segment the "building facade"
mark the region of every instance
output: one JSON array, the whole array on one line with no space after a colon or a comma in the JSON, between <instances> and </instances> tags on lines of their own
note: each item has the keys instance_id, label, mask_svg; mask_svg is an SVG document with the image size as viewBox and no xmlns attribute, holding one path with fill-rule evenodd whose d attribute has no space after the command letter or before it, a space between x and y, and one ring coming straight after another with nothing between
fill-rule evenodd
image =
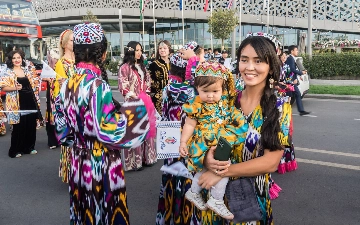
<instances>
[{"instance_id":1,"label":"building facade","mask_svg":"<svg viewBox=\"0 0 360 225\"><path fill-rule=\"evenodd\" d=\"M111 51L114 56L120 54L121 41L124 46L132 39L144 44L146 51L154 47L154 20L156 29L155 28L156 41L163 39L169 40L174 46L183 44L183 28L179 0L145 0L144 23L140 21L139 0L34 0L33 4L42 27L44 37L58 36L64 29L71 28L82 20L82 16L89 10L99 19L111 44ZM269 2L269 16L267 9L264 5L264 0L235 0L237 13L241 11L241 25L236 28L236 46L250 32L268 32L277 36L284 46L297 45L302 41L308 46L305 36L308 28L308 0L273 0ZM312 46L316 48L350 45L354 47L360 46L360 0L313 0L313 20L312 27L313 31ZM211 4L213 10L228 7L229 0L209 0L210 4L208 10L204 13L205 0L184 0L184 41L194 40L208 48L211 43L211 36L208 30L207 19L210 15ZM121 9L123 29L123 37L120 41L119 14L119 9ZM221 46L221 41L214 39L212 45L216 48ZM225 47L231 48L231 39L225 41ZM269 27L266 26L269 20Z\"/></svg>"}]
</instances>

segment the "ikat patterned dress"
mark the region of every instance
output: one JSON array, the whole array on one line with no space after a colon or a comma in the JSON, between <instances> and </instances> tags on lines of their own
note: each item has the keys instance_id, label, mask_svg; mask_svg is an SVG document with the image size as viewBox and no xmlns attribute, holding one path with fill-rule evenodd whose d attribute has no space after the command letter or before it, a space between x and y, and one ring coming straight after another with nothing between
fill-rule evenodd
<instances>
[{"instance_id":1,"label":"ikat patterned dress","mask_svg":"<svg viewBox=\"0 0 360 225\"><path fill-rule=\"evenodd\" d=\"M284 150L284 154L282 158L278 167L278 173L282 174L296 170L298 166L295 157L295 150L292 138L293 136L293 120L291 115L289 138L290 138L290 145L286 145ZM292 72L291 72L290 68L287 64L283 64L282 68L281 69L281 74L280 81L281 81L286 84L285 85L281 85L278 94L285 99L290 102L290 98L285 96L295 97L294 96L294 87L293 78L296 75Z\"/></svg>"},{"instance_id":2,"label":"ikat patterned dress","mask_svg":"<svg viewBox=\"0 0 360 225\"><path fill-rule=\"evenodd\" d=\"M56 110L55 109L55 100L59 93L61 88L60 84L58 80L63 78L67 79L71 77L75 74L74 60L67 59L63 57L58 60L58 61L55 66L56 77L52 84L52 91L50 92L51 98L53 101L51 105L52 110ZM60 160L59 171L59 175L64 183L68 183L69 176L71 164L71 153L72 151L70 147L68 147L61 145ZM53 113L54 115L55 111L53 111L52 115ZM50 119L51 122L51 116L49 119Z\"/></svg>"},{"instance_id":3,"label":"ikat patterned dress","mask_svg":"<svg viewBox=\"0 0 360 225\"><path fill-rule=\"evenodd\" d=\"M113 103L111 90L108 84L101 79L101 70L91 64L79 63L76 70L76 74L64 83L55 103L56 110L55 121L58 138L65 145L73 145L72 161L69 179L70 203L70 225L103 225L107 224L116 225L129 225L129 218L124 173L121 162L120 149L136 147L142 144L149 130L149 116L142 100L130 100L122 105L119 112Z\"/></svg>"},{"instance_id":4,"label":"ikat patterned dress","mask_svg":"<svg viewBox=\"0 0 360 225\"><path fill-rule=\"evenodd\" d=\"M262 115L262 110L259 104L250 115L245 115L248 124L249 124L245 140L234 148L232 153L231 160L232 164L241 163L262 156L263 152L259 142L261 137L261 129L264 119ZM235 224L227 221L219 217L210 210L202 212L202 225L224 225L228 224L233 225L273 225L274 223L273 219L269 193L269 186L270 174L266 174L255 177L255 187L258 198L259 205L263 212L264 218L260 221L256 221L240 223ZM292 112L290 104L282 100L278 100L277 106L280 113L279 121L281 130L279 134L281 145L289 145L289 129L291 116ZM241 95L240 91L239 97L235 105L237 108L241 109L240 101ZM237 178L229 178L233 180Z\"/></svg>"},{"instance_id":5,"label":"ikat patterned dress","mask_svg":"<svg viewBox=\"0 0 360 225\"><path fill-rule=\"evenodd\" d=\"M133 69L129 64L123 64L120 68L118 76L118 81L119 89L126 101L130 100L132 95L137 96L144 92L150 95L150 76L148 72L143 70L143 79L138 71ZM143 164L147 165L151 165L157 162L157 156L155 146L155 141L153 137L144 141L142 145L136 148L129 150L122 150L122 160L125 171L132 170L138 170L142 168Z\"/></svg>"},{"instance_id":6,"label":"ikat patterned dress","mask_svg":"<svg viewBox=\"0 0 360 225\"><path fill-rule=\"evenodd\" d=\"M193 204L184 197L184 195L191 186L191 180L184 177L170 175L172 174L162 173L162 179L159 198L158 209L156 217L156 225L187 225L189 224L200 225L201 219L201 211L196 208ZM181 115L186 115L182 113L182 105L190 99L194 97L194 89L182 81L181 78L175 76L169 75L169 84L164 88L162 96L162 120L167 121L180 121ZM186 166L187 162L184 158L170 158L164 160L164 165L170 165L178 161L182 161Z\"/></svg>"}]
</instances>

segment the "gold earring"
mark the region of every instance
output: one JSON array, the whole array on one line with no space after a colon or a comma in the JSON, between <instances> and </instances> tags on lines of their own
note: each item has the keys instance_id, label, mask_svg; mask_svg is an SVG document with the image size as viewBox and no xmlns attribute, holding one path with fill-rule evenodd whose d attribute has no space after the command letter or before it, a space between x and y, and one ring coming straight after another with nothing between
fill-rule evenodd
<instances>
[{"instance_id":1,"label":"gold earring","mask_svg":"<svg viewBox=\"0 0 360 225\"><path fill-rule=\"evenodd\" d=\"M269 86L271 90L273 88L274 78L273 80L272 75L269 79Z\"/></svg>"}]
</instances>

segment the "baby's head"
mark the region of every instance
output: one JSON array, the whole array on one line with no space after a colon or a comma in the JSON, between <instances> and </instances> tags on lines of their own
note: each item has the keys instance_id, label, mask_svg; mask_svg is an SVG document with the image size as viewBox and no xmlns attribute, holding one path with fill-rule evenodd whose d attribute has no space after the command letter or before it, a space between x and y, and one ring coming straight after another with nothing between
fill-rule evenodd
<instances>
[{"instance_id":1,"label":"baby's head","mask_svg":"<svg viewBox=\"0 0 360 225\"><path fill-rule=\"evenodd\" d=\"M221 64L214 62L203 62L198 65L195 72L195 78L194 85L198 92L200 97L201 101L208 103L215 103L220 101L223 92L226 88L226 82L229 72L227 68Z\"/></svg>"}]
</instances>

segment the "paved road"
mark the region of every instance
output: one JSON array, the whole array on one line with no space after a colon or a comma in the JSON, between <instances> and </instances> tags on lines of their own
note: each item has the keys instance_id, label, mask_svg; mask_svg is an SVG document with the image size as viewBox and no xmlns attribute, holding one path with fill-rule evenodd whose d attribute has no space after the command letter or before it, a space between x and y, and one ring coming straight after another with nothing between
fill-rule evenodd
<instances>
[{"instance_id":1,"label":"paved road","mask_svg":"<svg viewBox=\"0 0 360 225\"><path fill-rule=\"evenodd\" d=\"M304 100L305 109L313 112L309 117L301 117L294 114L294 124L295 130L294 141L297 148L296 155L299 162L299 170L283 175L274 174L274 179L283 189L279 198L273 201L274 217L277 225L305 225L312 224L317 225L360 224L360 111L360 101L340 101L313 99L308 98ZM45 129L38 130L36 149L40 152L36 155L27 155L17 159L8 158L7 153L10 141L10 133L0 139L0 224L19 225L60 225L69 224L69 203L68 188L58 177L59 149L49 150L46 144L47 139ZM153 225L155 220L161 175L159 170L162 163L160 160L157 164L140 172L125 172L131 224L136 225ZM119 99L121 95L115 91L114 96Z\"/></svg>"}]
</instances>

